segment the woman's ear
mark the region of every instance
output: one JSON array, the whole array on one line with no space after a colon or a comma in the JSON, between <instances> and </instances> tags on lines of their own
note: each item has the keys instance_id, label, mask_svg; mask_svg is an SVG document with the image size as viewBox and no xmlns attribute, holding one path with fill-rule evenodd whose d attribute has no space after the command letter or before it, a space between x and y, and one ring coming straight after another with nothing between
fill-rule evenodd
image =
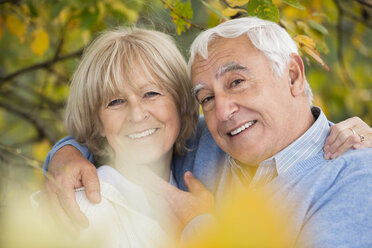
<instances>
[{"instance_id":1,"label":"woman's ear","mask_svg":"<svg viewBox=\"0 0 372 248\"><path fill-rule=\"evenodd\" d=\"M302 60L300 56L297 54L292 53L290 56L289 69L289 77L288 81L290 89L292 96L296 97L297 96L302 95L304 92L306 82L304 72L304 65Z\"/></svg>"}]
</instances>

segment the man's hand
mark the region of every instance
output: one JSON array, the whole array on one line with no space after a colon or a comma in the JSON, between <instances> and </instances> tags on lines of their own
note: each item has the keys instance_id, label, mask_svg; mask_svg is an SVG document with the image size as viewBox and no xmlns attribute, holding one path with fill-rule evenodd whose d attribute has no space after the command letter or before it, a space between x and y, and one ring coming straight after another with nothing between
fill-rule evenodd
<instances>
[{"instance_id":1,"label":"man's hand","mask_svg":"<svg viewBox=\"0 0 372 248\"><path fill-rule=\"evenodd\" d=\"M84 186L86 191L87 198L93 203L99 203L101 199L99 183L95 166L88 161L77 149L72 146L67 145L57 151L50 162L47 177L43 185L42 191L42 203L44 206L56 220L60 224L73 236L78 236L79 232L79 226L88 227L89 223L87 218L81 211L76 201L74 189Z\"/></svg>"},{"instance_id":2,"label":"man's hand","mask_svg":"<svg viewBox=\"0 0 372 248\"><path fill-rule=\"evenodd\" d=\"M353 117L334 125L330 127L331 132L324 145L325 157L327 159L333 159L339 156L352 147L355 149L370 147L372 147L372 128L370 127L358 117Z\"/></svg>"},{"instance_id":3,"label":"man's hand","mask_svg":"<svg viewBox=\"0 0 372 248\"><path fill-rule=\"evenodd\" d=\"M204 186L199 180L193 177L192 173L188 171L184 176L184 180L189 192L185 192L176 188L171 185L165 188L166 193L166 197L175 215L181 224L183 229L194 217L204 214L208 213L213 214L215 213L215 206L214 197Z\"/></svg>"}]
</instances>

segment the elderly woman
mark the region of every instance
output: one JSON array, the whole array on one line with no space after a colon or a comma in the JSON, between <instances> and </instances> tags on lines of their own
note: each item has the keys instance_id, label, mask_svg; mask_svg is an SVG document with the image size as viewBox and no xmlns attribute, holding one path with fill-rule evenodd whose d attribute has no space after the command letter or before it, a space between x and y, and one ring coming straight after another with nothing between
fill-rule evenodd
<instances>
[{"instance_id":1,"label":"elderly woman","mask_svg":"<svg viewBox=\"0 0 372 248\"><path fill-rule=\"evenodd\" d=\"M186 149L185 144L195 128L198 117L198 108L195 100L191 95L191 85L188 81L185 61L170 37L160 32L136 28L105 31L87 48L76 71L73 76L66 111L66 124L68 132L80 142L85 143L97 160L104 161L105 165L98 167L98 174L103 201L97 205L91 204L85 197L84 187L76 190L76 198L80 208L88 218L90 223L89 229L83 232L83 238L88 233L96 232L107 234L105 247L163 247L176 238L175 223L169 216L169 211L159 195L153 190L152 179L157 176L174 185L174 178L170 169L173 152L180 154Z\"/></svg>"}]
</instances>

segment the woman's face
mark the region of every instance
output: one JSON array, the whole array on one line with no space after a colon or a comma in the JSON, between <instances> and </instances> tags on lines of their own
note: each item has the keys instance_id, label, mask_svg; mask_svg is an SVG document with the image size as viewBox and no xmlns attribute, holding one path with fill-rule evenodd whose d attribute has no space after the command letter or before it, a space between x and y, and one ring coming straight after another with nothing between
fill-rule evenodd
<instances>
[{"instance_id":1,"label":"woman's face","mask_svg":"<svg viewBox=\"0 0 372 248\"><path fill-rule=\"evenodd\" d=\"M170 93L151 82L141 73L134 73L132 78L134 79L135 90L127 85L124 85L124 92L114 97L104 104L99 114L103 127L102 136L106 137L110 146L114 149L116 158L133 163L140 164L154 163L171 157L173 146L180 132L180 117L174 100Z\"/></svg>"}]
</instances>

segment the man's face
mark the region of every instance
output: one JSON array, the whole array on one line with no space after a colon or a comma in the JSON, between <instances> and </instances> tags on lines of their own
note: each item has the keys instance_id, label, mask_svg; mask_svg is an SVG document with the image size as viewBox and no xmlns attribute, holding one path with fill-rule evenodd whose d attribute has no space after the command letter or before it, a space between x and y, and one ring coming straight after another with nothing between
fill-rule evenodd
<instances>
[{"instance_id":1,"label":"man's face","mask_svg":"<svg viewBox=\"0 0 372 248\"><path fill-rule=\"evenodd\" d=\"M239 37L232 39L219 38L209 46L209 52L207 61L197 55L191 70L192 80L197 99L202 106L207 125L216 143L229 155L243 163L253 166L257 165L262 161L272 156L284 148L292 141L291 132L293 98L290 88L289 68L284 69L283 75L279 78L274 75L269 62L267 58L251 44L250 40L244 36Z\"/></svg>"}]
</instances>

